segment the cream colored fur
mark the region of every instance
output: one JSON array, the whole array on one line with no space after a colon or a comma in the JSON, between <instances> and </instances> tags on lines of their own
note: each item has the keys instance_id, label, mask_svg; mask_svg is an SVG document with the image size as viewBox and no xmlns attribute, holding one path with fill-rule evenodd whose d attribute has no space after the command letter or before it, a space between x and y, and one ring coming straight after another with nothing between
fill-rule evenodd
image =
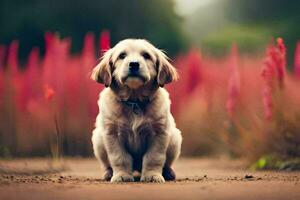
<instances>
[{"instance_id":1,"label":"cream colored fur","mask_svg":"<svg viewBox=\"0 0 300 200\"><path fill-rule=\"evenodd\" d=\"M119 182L134 181L133 170L141 171L141 181L150 182L165 182L162 172L164 167L171 167L173 162L179 157L182 139L181 133L177 128L170 110L170 101L168 93L163 87L163 85L178 79L177 73L175 69L169 62L165 54L146 41L137 39L128 39L122 41L105 53L99 64L94 69L91 78L101 83L105 84L106 87L100 94L98 102L100 112L97 117L92 138L93 147L95 156L103 166L107 174L112 168L112 175L111 182ZM121 103L128 100L147 101L146 106L138 113L133 112L131 108ZM129 62L140 62L140 78L134 79L128 78L128 68Z\"/></svg>"}]
</instances>

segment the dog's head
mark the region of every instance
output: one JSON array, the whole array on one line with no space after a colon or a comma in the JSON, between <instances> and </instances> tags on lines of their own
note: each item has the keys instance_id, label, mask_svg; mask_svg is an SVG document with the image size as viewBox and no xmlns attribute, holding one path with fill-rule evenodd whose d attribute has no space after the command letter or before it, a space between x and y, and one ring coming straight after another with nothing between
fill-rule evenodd
<instances>
[{"instance_id":1,"label":"dog's head","mask_svg":"<svg viewBox=\"0 0 300 200\"><path fill-rule=\"evenodd\" d=\"M100 63L94 68L91 77L94 80L105 85L106 87L110 87L114 80L119 87L126 87L133 90L142 88L150 83L162 87L166 84L178 79L178 75L175 68L170 63L166 55L161 51L145 40L139 39L127 39L120 42L115 46L107 51L101 59Z\"/></svg>"}]
</instances>

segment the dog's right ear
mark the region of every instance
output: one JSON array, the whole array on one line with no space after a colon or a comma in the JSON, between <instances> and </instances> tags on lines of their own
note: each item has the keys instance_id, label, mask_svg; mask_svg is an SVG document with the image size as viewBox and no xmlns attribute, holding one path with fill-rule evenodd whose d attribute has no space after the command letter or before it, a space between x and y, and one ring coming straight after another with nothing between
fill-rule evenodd
<instances>
[{"instance_id":1,"label":"dog's right ear","mask_svg":"<svg viewBox=\"0 0 300 200\"><path fill-rule=\"evenodd\" d=\"M90 77L92 78L90 79L97 81L97 82L105 85L105 87L109 87L111 85L112 79L112 65L111 58L113 49L109 49L109 50L105 52L103 56L101 57L100 62L93 70Z\"/></svg>"},{"instance_id":2,"label":"dog's right ear","mask_svg":"<svg viewBox=\"0 0 300 200\"><path fill-rule=\"evenodd\" d=\"M164 85L172 82L178 80L179 77L177 72L174 66L169 62L168 58L164 52L158 49L156 49L157 59L158 73L157 78L157 82L160 87L163 87Z\"/></svg>"}]
</instances>

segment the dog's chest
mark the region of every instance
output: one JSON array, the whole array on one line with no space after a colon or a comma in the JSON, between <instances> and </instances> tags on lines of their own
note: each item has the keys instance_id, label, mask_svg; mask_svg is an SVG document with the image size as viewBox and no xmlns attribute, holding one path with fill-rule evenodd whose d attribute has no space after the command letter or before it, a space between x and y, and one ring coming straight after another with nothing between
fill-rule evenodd
<instances>
[{"instance_id":1,"label":"dog's chest","mask_svg":"<svg viewBox=\"0 0 300 200\"><path fill-rule=\"evenodd\" d=\"M121 126L123 127L120 127L120 131L119 136L128 151L135 154L143 154L146 150L148 146L149 143L154 135L154 132L152 126L152 121L148 119L144 118L140 116L134 116L131 118L129 118L124 121L127 122Z\"/></svg>"}]
</instances>

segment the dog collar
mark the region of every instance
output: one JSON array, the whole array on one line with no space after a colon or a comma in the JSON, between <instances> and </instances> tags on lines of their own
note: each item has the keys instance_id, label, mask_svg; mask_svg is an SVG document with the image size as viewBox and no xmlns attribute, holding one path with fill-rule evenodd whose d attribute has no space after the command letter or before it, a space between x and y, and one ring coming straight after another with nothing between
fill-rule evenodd
<instances>
[{"instance_id":1,"label":"dog collar","mask_svg":"<svg viewBox=\"0 0 300 200\"><path fill-rule=\"evenodd\" d=\"M141 101L139 100L121 100L121 103L126 106L130 108L131 108L132 112L135 114L139 114L143 112L148 104L149 104L150 101L148 100Z\"/></svg>"}]
</instances>

